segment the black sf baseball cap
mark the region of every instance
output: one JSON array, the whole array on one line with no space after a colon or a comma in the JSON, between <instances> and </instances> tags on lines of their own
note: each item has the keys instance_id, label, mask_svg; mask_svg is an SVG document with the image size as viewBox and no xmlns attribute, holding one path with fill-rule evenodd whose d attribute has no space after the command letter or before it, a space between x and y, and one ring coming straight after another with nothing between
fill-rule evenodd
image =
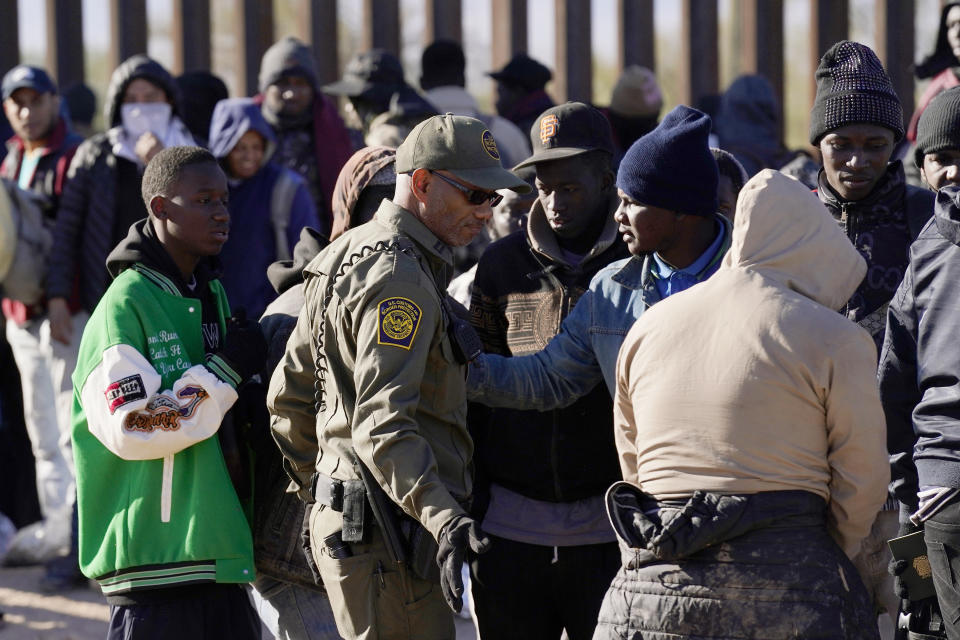
<instances>
[{"instance_id":1,"label":"black sf baseball cap","mask_svg":"<svg viewBox=\"0 0 960 640\"><path fill-rule=\"evenodd\" d=\"M614 155L614 147L610 125L606 117L596 108L580 102L567 102L544 111L531 127L530 136L533 155L517 165L514 170L539 163L567 158L600 149Z\"/></svg>"},{"instance_id":2,"label":"black sf baseball cap","mask_svg":"<svg viewBox=\"0 0 960 640\"><path fill-rule=\"evenodd\" d=\"M445 170L464 181L486 190L510 189L519 193L528 193L532 189L525 181L502 167L499 153L495 140L485 124L474 118L449 114L432 116L416 126L397 149L395 165L397 174L410 173L417 169Z\"/></svg>"}]
</instances>

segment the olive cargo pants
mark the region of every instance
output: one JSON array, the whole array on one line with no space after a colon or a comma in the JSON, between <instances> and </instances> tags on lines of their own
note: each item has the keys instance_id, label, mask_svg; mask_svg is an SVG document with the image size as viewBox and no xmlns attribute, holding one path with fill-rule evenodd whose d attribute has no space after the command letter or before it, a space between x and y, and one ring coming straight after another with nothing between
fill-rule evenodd
<instances>
[{"instance_id":1,"label":"olive cargo pants","mask_svg":"<svg viewBox=\"0 0 960 640\"><path fill-rule=\"evenodd\" d=\"M412 639L423 640L452 640L456 637L453 614L446 604L439 584L422 580L404 568L400 569L389 557L379 527L369 525L369 543L324 543L325 539L342 530L342 515L323 505L315 504L310 516L310 534L312 550L331 604L339 632L345 639L374 640Z\"/></svg>"}]
</instances>

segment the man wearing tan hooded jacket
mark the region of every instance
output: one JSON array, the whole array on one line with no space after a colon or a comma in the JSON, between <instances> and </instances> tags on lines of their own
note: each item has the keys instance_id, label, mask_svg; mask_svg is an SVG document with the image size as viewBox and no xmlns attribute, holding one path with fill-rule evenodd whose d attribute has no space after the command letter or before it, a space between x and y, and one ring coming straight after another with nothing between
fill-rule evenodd
<instances>
[{"instance_id":1,"label":"man wearing tan hooded jacket","mask_svg":"<svg viewBox=\"0 0 960 640\"><path fill-rule=\"evenodd\" d=\"M594 638L630 637L633 631L717 637L808 637L876 638L877 630L868 596L849 558L855 555L886 495L887 473L884 422L875 381L875 348L867 332L834 311L847 301L865 274L865 263L824 208L803 185L768 169L749 182L740 195L731 248L717 274L695 288L672 296L646 312L628 333L618 358L614 426L624 480L607 491L607 509L621 542L623 565L606 596Z\"/></svg>"}]
</instances>

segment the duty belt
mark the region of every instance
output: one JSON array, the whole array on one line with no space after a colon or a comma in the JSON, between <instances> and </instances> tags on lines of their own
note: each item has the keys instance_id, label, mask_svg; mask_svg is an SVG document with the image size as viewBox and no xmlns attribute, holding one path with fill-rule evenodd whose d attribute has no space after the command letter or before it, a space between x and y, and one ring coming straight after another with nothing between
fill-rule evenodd
<instances>
[{"instance_id":1,"label":"duty belt","mask_svg":"<svg viewBox=\"0 0 960 640\"><path fill-rule=\"evenodd\" d=\"M359 493L362 499L365 490L361 480L343 480L332 478L323 474L315 473L312 479L311 493L315 501L328 507L337 512L343 512L345 503L353 495Z\"/></svg>"},{"instance_id":2,"label":"duty belt","mask_svg":"<svg viewBox=\"0 0 960 640\"><path fill-rule=\"evenodd\" d=\"M343 514L343 541L355 542L363 538L364 518L366 507L366 491L362 480L343 480L332 478L320 473L314 473L312 480L311 492L315 501Z\"/></svg>"},{"instance_id":3,"label":"duty belt","mask_svg":"<svg viewBox=\"0 0 960 640\"><path fill-rule=\"evenodd\" d=\"M316 502L327 506L337 512L343 512L347 497L357 494L363 497L365 490L362 480L342 480L330 477L316 471L312 476L310 492ZM460 506L469 512L472 505L472 498L461 498L457 496L453 496Z\"/></svg>"}]
</instances>

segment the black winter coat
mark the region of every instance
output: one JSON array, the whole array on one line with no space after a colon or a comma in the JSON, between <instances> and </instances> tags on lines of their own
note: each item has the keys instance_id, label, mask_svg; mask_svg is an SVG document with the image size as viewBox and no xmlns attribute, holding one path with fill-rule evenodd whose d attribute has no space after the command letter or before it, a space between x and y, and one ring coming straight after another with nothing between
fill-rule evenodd
<instances>
[{"instance_id":1,"label":"black winter coat","mask_svg":"<svg viewBox=\"0 0 960 640\"><path fill-rule=\"evenodd\" d=\"M867 263L868 271L858 289L841 311L846 317L864 327L873 337L878 350L882 347L887 307L904 275L907 265L909 247L933 212L934 194L927 190L907 185L901 161L889 163L885 174L870 194L862 200L851 202L841 200L829 185L824 170L820 170L818 196L834 217Z\"/></svg>"},{"instance_id":2,"label":"black winter coat","mask_svg":"<svg viewBox=\"0 0 960 640\"><path fill-rule=\"evenodd\" d=\"M105 265L106 259L113 247L117 184L117 159L112 150L118 138L115 130L92 136L80 145L70 165L67 184L62 195L54 232L54 240L47 283L47 297L71 298L75 279L79 280L81 305L89 312L93 310L109 284L110 278ZM163 88L172 104L174 116L178 111L178 90L171 75L159 64L143 55L136 55L123 62L113 73L105 102L105 120L112 128L120 123L120 108L126 88L135 78L144 78ZM139 199L122 206L136 207L146 215L143 202Z\"/></svg>"},{"instance_id":3,"label":"black winter coat","mask_svg":"<svg viewBox=\"0 0 960 640\"><path fill-rule=\"evenodd\" d=\"M918 486L960 487L960 361L957 357L957 338L960 321L958 306L960 299L960 187L942 188L937 197L934 217L924 228L910 250L909 268L890 306L878 377L888 432L888 448L891 458L891 492L912 511L916 511Z\"/></svg>"}]
</instances>

